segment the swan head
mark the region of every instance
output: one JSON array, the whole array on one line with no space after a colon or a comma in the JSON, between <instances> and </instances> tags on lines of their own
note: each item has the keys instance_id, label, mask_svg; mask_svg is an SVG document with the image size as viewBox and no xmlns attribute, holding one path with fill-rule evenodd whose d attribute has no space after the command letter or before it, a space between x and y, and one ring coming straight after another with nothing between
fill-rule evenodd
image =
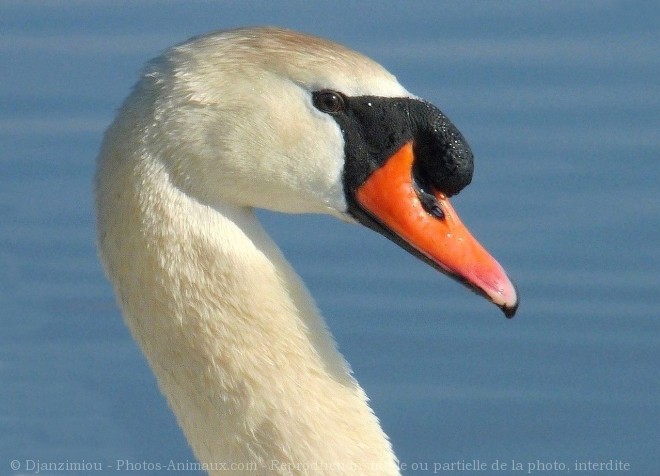
<instances>
[{"instance_id":1,"label":"swan head","mask_svg":"<svg viewBox=\"0 0 660 476\"><path fill-rule=\"evenodd\" d=\"M134 126L144 138L167 171L172 183L193 199L215 208L225 203L292 213L327 213L349 221L357 221L381 233L415 255L497 304L509 318L514 315L518 302L516 290L500 265L493 259L460 222L448 199L471 182L474 158L464 137L439 109L409 93L387 70L367 57L332 42L286 30L271 28L247 28L218 32L194 38L171 49L148 65L134 92L123 108L123 114L148 111Z\"/></svg>"}]
</instances>

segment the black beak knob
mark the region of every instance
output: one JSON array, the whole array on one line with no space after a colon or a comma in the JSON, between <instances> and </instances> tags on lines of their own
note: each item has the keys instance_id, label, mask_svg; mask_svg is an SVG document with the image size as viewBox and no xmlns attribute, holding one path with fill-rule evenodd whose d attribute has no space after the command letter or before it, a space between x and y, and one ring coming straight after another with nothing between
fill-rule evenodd
<instances>
[{"instance_id":1,"label":"black beak knob","mask_svg":"<svg viewBox=\"0 0 660 476\"><path fill-rule=\"evenodd\" d=\"M426 119L417 124L417 131L415 135L414 145L417 173L421 174L425 180L432 185L434 189L450 196L457 194L471 182L474 169L473 155L464 137L445 115L433 105L425 103L426 111L417 117Z\"/></svg>"}]
</instances>

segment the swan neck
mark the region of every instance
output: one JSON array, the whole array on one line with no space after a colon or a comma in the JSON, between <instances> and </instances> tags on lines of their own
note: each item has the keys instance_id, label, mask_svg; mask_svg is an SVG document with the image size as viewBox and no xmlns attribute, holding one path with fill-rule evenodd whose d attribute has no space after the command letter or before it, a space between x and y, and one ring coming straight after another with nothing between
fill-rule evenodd
<instances>
[{"instance_id":1,"label":"swan neck","mask_svg":"<svg viewBox=\"0 0 660 476\"><path fill-rule=\"evenodd\" d=\"M145 354L170 405L200 462L214 475L213 467L257 467L258 474L399 474L391 446L369 406L366 395L353 378L304 285L255 218L253 210L226 202L211 206L194 199L175 186L158 158L145 153L119 157L117 150L127 145L109 147L113 140L111 131L100 155L97 179L97 196L99 243L102 260L112 281L129 328Z\"/></svg>"}]
</instances>

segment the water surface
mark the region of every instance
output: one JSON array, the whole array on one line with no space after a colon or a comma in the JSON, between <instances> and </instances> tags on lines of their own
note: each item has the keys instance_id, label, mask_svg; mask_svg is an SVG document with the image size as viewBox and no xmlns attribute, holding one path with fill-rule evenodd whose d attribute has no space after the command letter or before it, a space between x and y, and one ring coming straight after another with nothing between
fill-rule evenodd
<instances>
[{"instance_id":1,"label":"water surface","mask_svg":"<svg viewBox=\"0 0 660 476\"><path fill-rule=\"evenodd\" d=\"M474 183L453 201L465 221L517 281L523 301L517 317L509 322L493 307L370 231L325 217L260 214L266 226L308 284L356 375L365 388L408 474L433 470L433 464L478 459L483 462L560 463L622 461L630 464L630 474L654 474L660 465L657 448L660 437L660 322L659 167L660 145L660 8L649 2L391 2L292 2L288 4L156 2L52 2L6 1L0 4L0 320L0 474L11 474L10 460L73 461L101 462L110 475L119 462L195 461L140 353L127 332L95 254L91 178L102 133L135 80L142 64L170 45L205 31L241 25L278 24L332 38L370 55L390 69L408 89L440 106L468 138L477 158Z\"/></svg>"}]
</instances>

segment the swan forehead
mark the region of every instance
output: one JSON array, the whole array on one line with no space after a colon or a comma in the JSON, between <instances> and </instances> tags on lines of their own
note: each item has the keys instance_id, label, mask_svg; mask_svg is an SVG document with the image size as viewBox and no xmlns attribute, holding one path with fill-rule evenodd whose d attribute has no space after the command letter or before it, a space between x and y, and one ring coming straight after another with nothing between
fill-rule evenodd
<instances>
[{"instance_id":1,"label":"swan forehead","mask_svg":"<svg viewBox=\"0 0 660 476\"><path fill-rule=\"evenodd\" d=\"M355 51L325 39L288 30L275 28L244 28L218 32L195 38L178 46L174 51L182 55L186 64L197 63L197 70L211 78L218 72L227 73L227 66L231 66L235 72L249 77L253 81L257 76L266 81L269 74L288 79L306 90L333 89L350 96L368 95L390 97L408 97L412 96L404 87L400 85L394 76L378 63Z\"/></svg>"}]
</instances>

